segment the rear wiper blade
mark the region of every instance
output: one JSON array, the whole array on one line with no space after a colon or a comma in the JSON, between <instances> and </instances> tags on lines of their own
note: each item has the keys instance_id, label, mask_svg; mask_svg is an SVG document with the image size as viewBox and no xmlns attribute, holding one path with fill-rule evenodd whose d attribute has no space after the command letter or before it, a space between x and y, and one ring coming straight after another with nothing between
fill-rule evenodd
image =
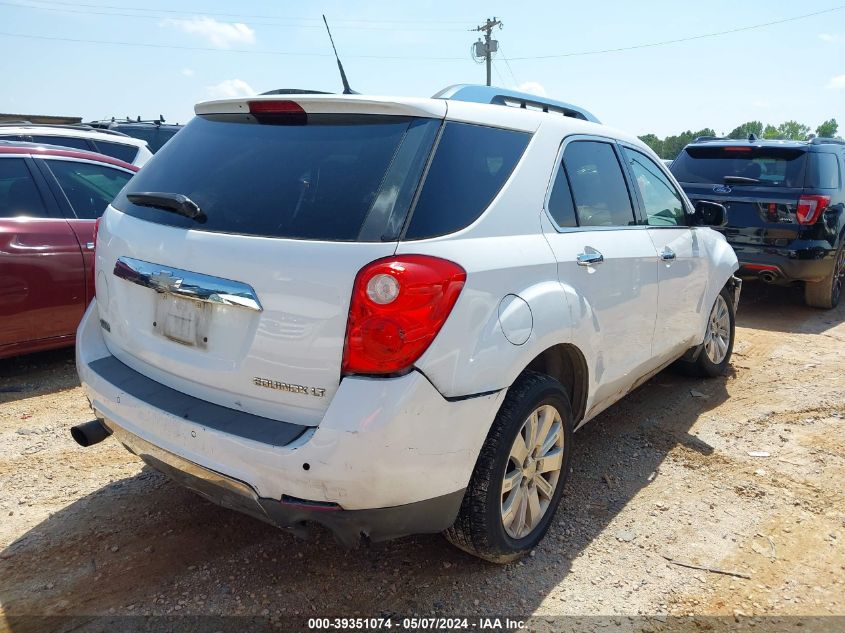
<instances>
[{"instance_id":1,"label":"rear wiper blade","mask_svg":"<svg viewBox=\"0 0 845 633\"><path fill-rule=\"evenodd\" d=\"M132 203L137 205L155 208L176 213L202 223L206 221L207 217L197 204L183 194L164 192L140 192L127 194L127 199Z\"/></svg>"},{"instance_id":2,"label":"rear wiper blade","mask_svg":"<svg viewBox=\"0 0 845 633\"><path fill-rule=\"evenodd\" d=\"M723 181L729 183L745 183L752 184L761 182L759 179L741 176L734 176L730 175L728 176L724 176Z\"/></svg>"}]
</instances>

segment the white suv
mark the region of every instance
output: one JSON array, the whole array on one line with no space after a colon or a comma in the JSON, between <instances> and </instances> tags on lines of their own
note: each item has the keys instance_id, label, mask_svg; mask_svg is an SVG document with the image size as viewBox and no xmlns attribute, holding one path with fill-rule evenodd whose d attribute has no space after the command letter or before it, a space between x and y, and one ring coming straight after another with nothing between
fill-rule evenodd
<instances>
[{"instance_id":1,"label":"white suv","mask_svg":"<svg viewBox=\"0 0 845 633\"><path fill-rule=\"evenodd\" d=\"M98 419L72 429L77 441L88 446L112 434L145 462L216 502L298 532L312 521L328 527L345 543L442 530L454 544L489 561L511 561L542 539L559 502L569 467L574 430L675 360L708 377L722 373L730 359L738 294L737 257L721 235L702 224L721 222L724 208L704 202L694 210L662 162L637 138L602 126L580 108L496 89L456 86L433 99L327 95L270 96L198 104L195 118L134 177L103 216L96 247L96 296L77 335L77 370Z\"/></svg>"},{"instance_id":2,"label":"white suv","mask_svg":"<svg viewBox=\"0 0 845 633\"><path fill-rule=\"evenodd\" d=\"M138 167L142 166L153 156L146 141L134 138L118 132L107 130L98 130L86 125L41 125L25 123L0 123L0 140L21 141L75 148L107 155Z\"/></svg>"}]
</instances>

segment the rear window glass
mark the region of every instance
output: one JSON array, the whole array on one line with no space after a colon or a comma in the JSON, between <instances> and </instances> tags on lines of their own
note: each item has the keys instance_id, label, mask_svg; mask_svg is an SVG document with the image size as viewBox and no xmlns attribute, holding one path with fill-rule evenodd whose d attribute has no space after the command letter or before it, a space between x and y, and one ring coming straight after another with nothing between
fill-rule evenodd
<instances>
[{"instance_id":1,"label":"rear window glass","mask_svg":"<svg viewBox=\"0 0 845 633\"><path fill-rule=\"evenodd\" d=\"M573 141L565 148L563 162L570 181L580 226L626 226L636 224L632 204L619 161L613 148L609 143L593 141Z\"/></svg>"},{"instance_id":2,"label":"rear window glass","mask_svg":"<svg viewBox=\"0 0 845 633\"><path fill-rule=\"evenodd\" d=\"M47 215L43 200L23 158L0 158L0 218L9 218L22 216L29 217L46 217Z\"/></svg>"},{"instance_id":3,"label":"rear window glass","mask_svg":"<svg viewBox=\"0 0 845 633\"><path fill-rule=\"evenodd\" d=\"M406 239L419 239L448 234L464 228L476 220L489 205L507 180L523 153L530 138L528 133L455 122L448 122L444 129L406 233Z\"/></svg>"},{"instance_id":4,"label":"rear window glass","mask_svg":"<svg viewBox=\"0 0 845 633\"><path fill-rule=\"evenodd\" d=\"M99 152L130 164L134 161L139 151L136 146L123 143L110 142L98 139L94 142Z\"/></svg>"},{"instance_id":5,"label":"rear window glass","mask_svg":"<svg viewBox=\"0 0 845 633\"><path fill-rule=\"evenodd\" d=\"M831 153L811 153L806 184L806 187L835 189L839 187L839 181L840 179L837 156Z\"/></svg>"},{"instance_id":6,"label":"rear window glass","mask_svg":"<svg viewBox=\"0 0 845 633\"><path fill-rule=\"evenodd\" d=\"M806 152L800 149L771 147L738 146L736 147L687 147L671 165L671 170L679 182L714 184L725 183L736 186L804 187Z\"/></svg>"},{"instance_id":7,"label":"rear window glass","mask_svg":"<svg viewBox=\"0 0 845 633\"><path fill-rule=\"evenodd\" d=\"M365 115L309 115L308 125L275 125L254 123L239 115L198 116L173 137L136 176L113 203L118 209L142 219L192 229L262 236L335 241L395 239L407 213L424 162L419 156L427 157L440 122L427 119ZM203 225L177 214L130 203L125 195L140 192L180 193L193 200L208 217Z\"/></svg>"}]
</instances>

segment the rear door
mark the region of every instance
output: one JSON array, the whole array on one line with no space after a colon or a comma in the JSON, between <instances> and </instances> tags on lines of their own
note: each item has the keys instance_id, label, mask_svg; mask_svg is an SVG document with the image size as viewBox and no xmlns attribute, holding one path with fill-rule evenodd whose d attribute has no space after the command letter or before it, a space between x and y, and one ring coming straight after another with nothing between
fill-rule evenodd
<instances>
[{"instance_id":1,"label":"rear door","mask_svg":"<svg viewBox=\"0 0 845 633\"><path fill-rule=\"evenodd\" d=\"M83 259L76 237L65 219L60 217L56 205L31 159L18 156L0 156L0 347L43 339L74 335L85 306L85 281Z\"/></svg>"},{"instance_id":2,"label":"rear door","mask_svg":"<svg viewBox=\"0 0 845 633\"><path fill-rule=\"evenodd\" d=\"M365 114L326 113L327 105L321 102L321 112L258 119L242 114L197 116L157 154L156 159L137 174L102 218L96 254L98 308L108 348L119 360L157 381L216 404L298 424L317 425L339 386L349 304L356 274L366 263L395 253L400 232L445 112L445 103L437 118L386 114L392 105L379 103L378 111ZM166 192L186 195L206 216L200 221L143 202L140 192Z\"/></svg>"},{"instance_id":3,"label":"rear door","mask_svg":"<svg viewBox=\"0 0 845 633\"><path fill-rule=\"evenodd\" d=\"M94 235L95 223L118 193L134 175L132 171L100 163L68 157L46 157L34 160L40 168L57 199L67 220L77 239L83 255L85 268L86 290L86 306L94 294Z\"/></svg>"},{"instance_id":4,"label":"rear door","mask_svg":"<svg viewBox=\"0 0 845 633\"><path fill-rule=\"evenodd\" d=\"M677 355L696 342L701 309L707 309L702 304L708 281L707 249L699 240L697 230L687 225L688 219L687 207L682 195L662 168L646 154L632 147L623 146L622 151L629 169L631 178L658 258L658 279L659 287L658 306L654 337L654 356L662 361Z\"/></svg>"},{"instance_id":5,"label":"rear door","mask_svg":"<svg viewBox=\"0 0 845 633\"><path fill-rule=\"evenodd\" d=\"M592 348L595 365L589 369L597 382L592 408L601 407L605 401L616 398L653 367L652 341L657 311L658 271L655 249L644 226L638 225L631 196L626 184L616 145L604 139L575 138L565 144L547 204L548 213L556 226L546 234L558 263L558 274L562 283L574 289L578 296L581 329L573 334L581 344L586 343Z\"/></svg>"}]
</instances>

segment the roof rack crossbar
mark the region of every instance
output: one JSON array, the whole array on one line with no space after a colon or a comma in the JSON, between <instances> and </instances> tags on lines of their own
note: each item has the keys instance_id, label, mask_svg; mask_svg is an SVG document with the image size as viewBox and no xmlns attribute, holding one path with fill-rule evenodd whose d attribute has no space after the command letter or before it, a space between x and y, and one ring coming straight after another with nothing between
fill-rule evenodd
<instances>
[{"instance_id":1,"label":"roof rack crossbar","mask_svg":"<svg viewBox=\"0 0 845 633\"><path fill-rule=\"evenodd\" d=\"M601 122L592 113L578 106L528 93L491 86L485 86L469 84L459 84L445 88L434 95L433 98L507 106L560 114L565 116L597 123Z\"/></svg>"}]
</instances>

